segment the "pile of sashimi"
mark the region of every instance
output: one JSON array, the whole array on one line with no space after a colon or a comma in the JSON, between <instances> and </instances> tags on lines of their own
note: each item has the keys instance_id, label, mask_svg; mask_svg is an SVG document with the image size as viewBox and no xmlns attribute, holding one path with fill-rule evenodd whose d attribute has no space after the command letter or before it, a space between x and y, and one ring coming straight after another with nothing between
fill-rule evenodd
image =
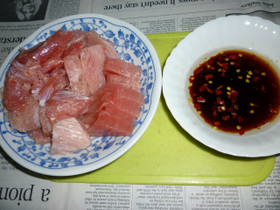
<instances>
[{"instance_id":1,"label":"pile of sashimi","mask_svg":"<svg viewBox=\"0 0 280 210\"><path fill-rule=\"evenodd\" d=\"M115 50L113 43L100 36L94 31L87 32L78 30L70 31L59 30L43 42L28 50L21 50L17 56L12 62L6 77L3 95L3 102L7 113L7 117L13 129L23 132L27 132L37 144L44 144L51 143L50 154L62 155L72 153L87 148L91 143L91 137L110 136L130 136L133 132L135 120L139 117L144 100L144 96L140 91L141 84L140 79L142 71L138 66L121 60Z\"/></svg>"}]
</instances>

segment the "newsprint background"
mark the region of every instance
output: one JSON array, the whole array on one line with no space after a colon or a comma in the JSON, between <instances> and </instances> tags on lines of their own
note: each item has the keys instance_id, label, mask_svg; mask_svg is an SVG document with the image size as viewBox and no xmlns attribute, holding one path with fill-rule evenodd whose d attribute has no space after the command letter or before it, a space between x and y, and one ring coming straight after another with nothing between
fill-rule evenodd
<instances>
[{"instance_id":1,"label":"newsprint background","mask_svg":"<svg viewBox=\"0 0 280 210\"><path fill-rule=\"evenodd\" d=\"M52 182L24 169L12 161L0 147L0 209L67 209L71 210L82 209L190 209L214 209L218 210L227 209L242 209L246 210L255 209L280 209L280 156L276 158L275 168L267 179L261 183L253 186L240 187L236 186L214 186L148 185L106 184L89 183L84 184L74 183L58 183ZM235 14L245 14L259 16L280 24L280 0L250 0L246 1L236 0L229 1L225 0L160 0L156 1L148 0L134 0L130 1L124 0L62 0L0 0L0 65L11 50L35 30L46 23L58 18L79 13L98 13L119 18L132 24L146 34L185 31L191 31L202 24L217 17ZM27 13L20 10L25 3L30 4L25 6L34 8Z\"/></svg>"}]
</instances>

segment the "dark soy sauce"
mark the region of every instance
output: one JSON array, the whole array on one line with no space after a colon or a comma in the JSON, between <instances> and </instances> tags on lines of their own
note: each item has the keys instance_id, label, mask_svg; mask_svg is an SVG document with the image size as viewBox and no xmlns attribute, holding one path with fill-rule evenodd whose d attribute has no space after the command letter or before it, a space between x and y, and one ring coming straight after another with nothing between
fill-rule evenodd
<instances>
[{"instance_id":1,"label":"dark soy sauce","mask_svg":"<svg viewBox=\"0 0 280 210\"><path fill-rule=\"evenodd\" d=\"M278 115L280 106L280 85L279 76L269 63L260 57L252 53L238 50L228 50L220 53L212 57L194 70L193 74L189 79L190 83L189 90L191 98L195 108L204 120L215 128L227 132L243 134L247 131L258 128L268 122L271 122Z\"/></svg>"}]
</instances>

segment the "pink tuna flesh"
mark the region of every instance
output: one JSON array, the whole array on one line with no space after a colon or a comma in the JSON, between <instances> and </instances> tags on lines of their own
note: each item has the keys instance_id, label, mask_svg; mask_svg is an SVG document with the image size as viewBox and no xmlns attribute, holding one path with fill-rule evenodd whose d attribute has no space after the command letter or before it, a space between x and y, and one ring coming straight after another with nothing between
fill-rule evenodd
<instances>
[{"instance_id":1,"label":"pink tuna flesh","mask_svg":"<svg viewBox=\"0 0 280 210\"><path fill-rule=\"evenodd\" d=\"M87 83L86 76L83 68L82 67L79 57L76 55L68 55L63 59L66 71L70 82L71 90L77 93L87 96L89 95L89 89Z\"/></svg>"},{"instance_id":2,"label":"pink tuna flesh","mask_svg":"<svg viewBox=\"0 0 280 210\"><path fill-rule=\"evenodd\" d=\"M63 119L71 117L79 117L88 110L88 109L91 105L93 101L89 98L85 96L69 91L59 91L52 97L46 105L46 115L50 120L52 124L53 124Z\"/></svg>"},{"instance_id":3,"label":"pink tuna flesh","mask_svg":"<svg viewBox=\"0 0 280 210\"><path fill-rule=\"evenodd\" d=\"M44 133L41 128L39 128L28 132L29 136L37 143L35 144L46 144L51 142L51 140L50 135Z\"/></svg>"},{"instance_id":4,"label":"pink tuna flesh","mask_svg":"<svg viewBox=\"0 0 280 210\"><path fill-rule=\"evenodd\" d=\"M116 59L108 57L107 57L104 64L104 70L105 75L109 73L111 73L124 76L129 78L134 79L138 81L140 79L142 70L134 64L128 63L120 59Z\"/></svg>"},{"instance_id":5,"label":"pink tuna flesh","mask_svg":"<svg viewBox=\"0 0 280 210\"><path fill-rule=\"evenodd\" d=\"M91 143L91 139L86 130L85 129L76 118L69 118L62 120L54 124L53 130L52 143L50 153L53 154L62 155L72 153L81 150L86 149Z\"/></svg>"},{"instance_id":6,"label":"pink tuna flesh","mask_svg":"<svg viewBox=\"0 0 280 210\"><path fill-rule=\"evenodd\" d=\"M86 38L87 44L91 46L92 45L101 45L106 48L105 49L106 56L113 58L118 58L119 56L114 47L114 45L111 41L107 40L102 37L96 32L93 30L89 31L91 32L86 33Z\"/></svg>"},{"instance_id":7,"label":"pink tuna flesh","mask_svg":"<svg viewBox=\"0 0 280 210\"><path fill-rule=\"evenodd\" d=\"M105 58L104 48L100 45L96 45L86 48L85 48L81 51L80 56L82 66L88 86L90 94L92 94L102 86L106 83L105 77L103 73L103 69Z\"/></svg>"}]
</instances>

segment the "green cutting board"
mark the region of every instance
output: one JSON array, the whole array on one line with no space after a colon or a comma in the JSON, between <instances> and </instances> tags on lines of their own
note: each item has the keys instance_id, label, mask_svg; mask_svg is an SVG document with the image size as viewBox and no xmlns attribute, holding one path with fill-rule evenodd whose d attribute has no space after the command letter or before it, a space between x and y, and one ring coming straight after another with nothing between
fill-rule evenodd
<instances>
[{"instance_id":1,"label":"green cutting board","mask_svg":"<svg viewBox=\"0 0 280 210\"><path fill-rule=\"evenodd\" d=\"M110 164L100 169L86 174L69 177L47 177L51 180L59 182L109 183L140 184L178 184L201 185L251 185L256 184L266 179L273 169L275 162L275 156L263 158L241 158L223 154L213 150L203 145L193 138L181 128L173 118L166 105L163 97L161 97L157 111L150 125L147 130L135 145L125 154ZM172 50L187 33L179 33L157 34L147 35L153 44L157 52L163 67L166 60Z\"/></svg>"}]
</instances>

